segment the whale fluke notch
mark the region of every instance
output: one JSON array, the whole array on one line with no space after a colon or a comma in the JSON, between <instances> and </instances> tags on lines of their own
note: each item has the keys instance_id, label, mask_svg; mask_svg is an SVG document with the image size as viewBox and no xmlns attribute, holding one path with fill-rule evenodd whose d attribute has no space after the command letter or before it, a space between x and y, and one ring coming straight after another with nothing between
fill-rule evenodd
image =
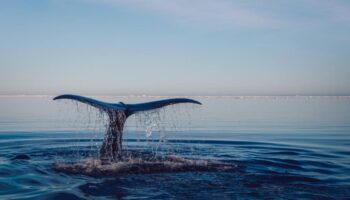
<instances>
[{"instance_id":1,"label":"whale fluke notch","mask_svg":"<svg viewBox=\"0 0 350 200\"><path fill-rule=\"evenodd\" d=\"M103 161L114 162L120 160L122 155L122 137L124 125L126 120L129 116L138 112L146 111L161 108L170 105L182 103L190 103L202 105L200 102L192 99L184 98L174 98L136 104L124 104L123 102L115 103L108 103L100 101L90 98L77 95L65 94L54 97L53 100L67 99L74 100L79 102L84 103L106 112L109 117L109 123L105 137L102 145L100 151L100 159Z\"/></svg>"}]
</instances>

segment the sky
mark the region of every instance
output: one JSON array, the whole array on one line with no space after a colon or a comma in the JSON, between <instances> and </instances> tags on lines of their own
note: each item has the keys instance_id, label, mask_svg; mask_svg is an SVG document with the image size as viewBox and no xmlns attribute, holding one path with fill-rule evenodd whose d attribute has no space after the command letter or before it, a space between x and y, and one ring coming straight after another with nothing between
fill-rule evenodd
<instances>
[{"instance_id":1,"label":"sky","mask_svg":"<svg viewBox=\"0 0 350 200\"><path fill-rule=\"evenodd\" d=\"M50 94L73 93L79 94L148 95L350 95L350 1L345 0L195 0L0 0L0 95L19 94Z\"/></svg>"}]
</instances>

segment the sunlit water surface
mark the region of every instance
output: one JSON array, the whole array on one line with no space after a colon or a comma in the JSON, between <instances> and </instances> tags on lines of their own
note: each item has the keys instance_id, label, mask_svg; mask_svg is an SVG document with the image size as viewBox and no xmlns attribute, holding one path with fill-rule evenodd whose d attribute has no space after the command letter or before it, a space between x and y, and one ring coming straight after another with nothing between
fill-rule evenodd
<instances>
[{"instance_id":1,"label":"sunlit water surface","mask_svg":"<svg viewBox=\"0 0 350 200\"><path fill-rule=\"evenodd\" d=\"M69 101L52 101L50 96L30 97L0 97L0 199L157 199L346 199L350 199L350 97L220 97L214 98L192 97L202 102L203 106L183 105L170 107L159 111L135 116L127 121L124 143L125 151L155 156L174 155L185 159L218 161L237 165L236 169L228 172L216 171L207 172L191 171L172 173L161 172L155 173L125 173L109 177L94 177L76 174L69 174L55 171L51 166L55 163L74 163L98 157L97 153L103 137L106 116L91 108ZM161 98L132 97L97 97L103 100L113 102L123 101L129 103L148 101ZM22 154L28 155L31 159L17 160L12 158Z\"/></svg>"}]
</instances>

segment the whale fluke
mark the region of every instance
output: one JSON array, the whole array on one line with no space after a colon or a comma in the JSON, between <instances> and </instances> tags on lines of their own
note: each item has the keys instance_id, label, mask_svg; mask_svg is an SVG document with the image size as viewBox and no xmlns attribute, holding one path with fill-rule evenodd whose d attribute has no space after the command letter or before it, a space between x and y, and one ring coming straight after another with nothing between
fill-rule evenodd
<instances>
[{"instance_id":1,"label":"whale fluke","mask_svg":"<svg viewBox=\"0 0 350 200\"><path fill-rule=\"evenodd\" d=\"M110 109L121 110L126 110L125 105L118 103L120 104L113 104L100 101L90 98L77 95L66 94L64 95L60 95L53 98L53 100L66 99L68 99L78 101L89 105L105 111Z\"/></svg>"},{"instance_id":2,"label":"whale fluke","mask_svg":"<svg viewBox=\"0 0 350 200\"><path fill-rule=\"evenodd\" d=\"M174 104L185 103L192 103L201 105L201 103L195 100L184 98L171 98L173 99L168 99L156 101L149 102L145 103L135 104L126 104L127 109L131 111L132 112L145 111L159 108L170 105Z\"/></svg>"},{"instance_id":3,"label":"whale fluke","mask_svg":"<svg viewBox=\"0 0 350 200\"><path fill-rule=\"evenodd\" d=\"M109 123L105 137L102 146L100 150L100 156L101 160L105 160L110 162L114 162L121 159L122 151L122 137L124 125L126 120L129 116L138 112L146 111L161 108L170 105L182 103L190 103L202 105L200 102L192 99L184 98L174 98L136 104L126 104L122 102L116 103L108 103L100 101L90 98L77 95L66 94L57 96L52 100L67 99L74 100L79 102L84 103L104 111L108 114L109 118Z\"/></svg>"},{"instance_id":4,"label":"whale fluke","mask_svg":"<svg viewBox=\"0 0 350 200\"><path fill-rule=\"evenodd\" d=\"M124 104L123 102L115 103L108 103L100 101L90 98L77 95L66 94L64 95L60 95L53 98L53 100L66 99L68 99L78 101L89 105L105 111L116 110L121 111L125 111L130 115L136 113L134 112L144 111L161 108L162 107L175 104L184 103L192 103L201 105L201 103L195 100L190 99L186 98L174 98L155 101L145 103L135 104Z\"/></svg>"}]
</instances>

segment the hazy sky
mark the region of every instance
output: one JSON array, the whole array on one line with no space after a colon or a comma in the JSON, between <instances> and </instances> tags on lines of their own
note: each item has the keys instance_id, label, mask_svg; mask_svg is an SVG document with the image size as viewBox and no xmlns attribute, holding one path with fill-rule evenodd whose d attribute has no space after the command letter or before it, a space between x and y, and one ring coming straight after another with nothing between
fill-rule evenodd
<instances>
[{"instance_id":1,"label":"hazy sky","mask_svg":"<svg viewBox=\"0 0 350 200\"><path fill-rule=\"evenodd\" d=\"M66 0L0 0L0 94L55 94L62 93L135 94L192 95L234 95L301 94L330 95L350 94L350 0L344 0L248 0Z\"/></svg>"}]
</instances>

